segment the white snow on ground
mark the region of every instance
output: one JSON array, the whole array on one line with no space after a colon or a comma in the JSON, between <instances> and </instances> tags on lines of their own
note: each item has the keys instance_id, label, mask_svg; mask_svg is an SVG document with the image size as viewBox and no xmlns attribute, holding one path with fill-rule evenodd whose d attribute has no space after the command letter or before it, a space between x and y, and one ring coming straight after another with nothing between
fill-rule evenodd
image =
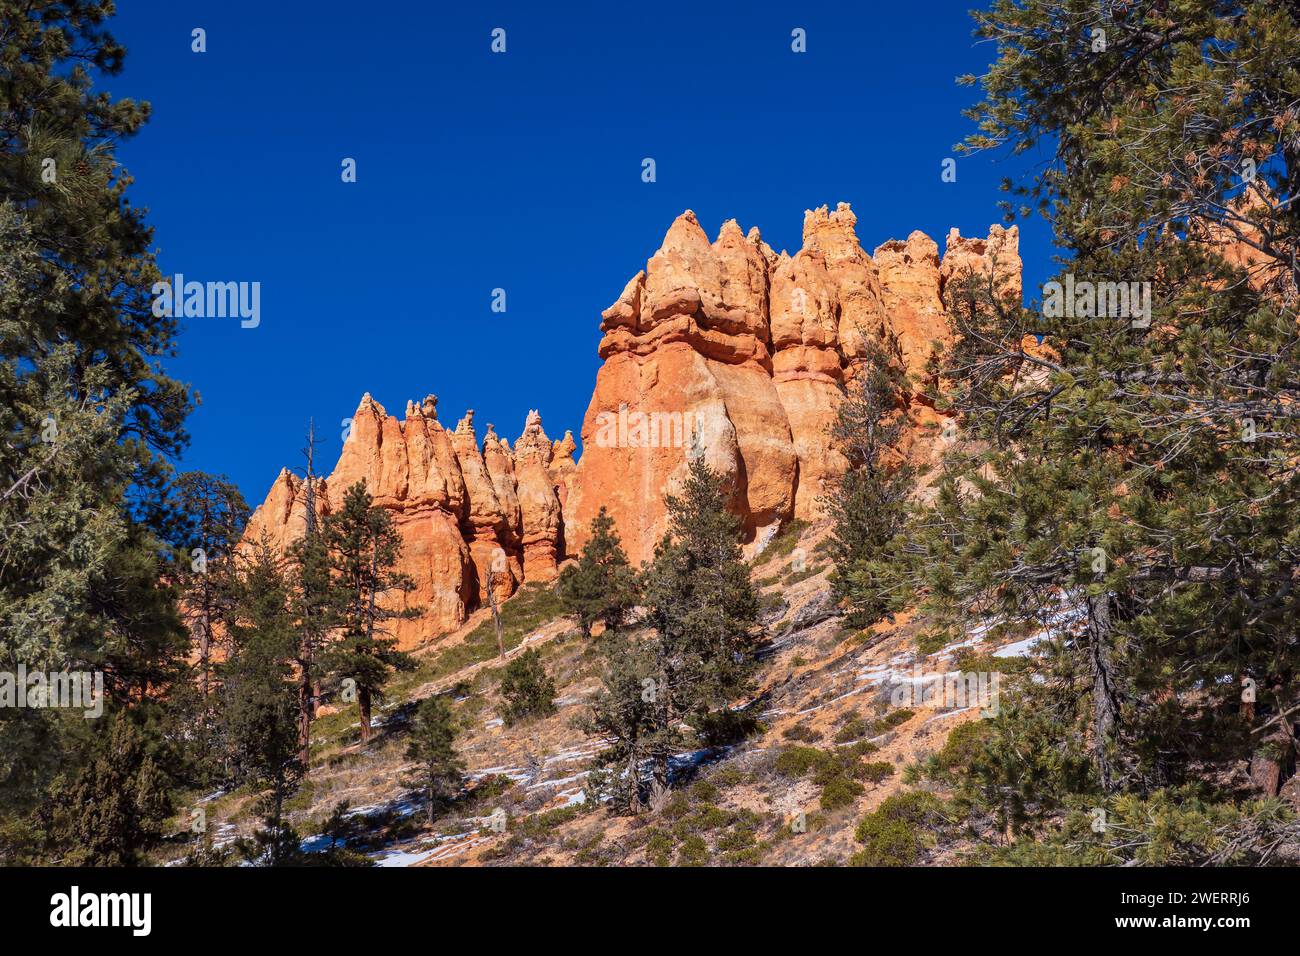
<instances>
[{"instance_id":1,"label":"white snow on ground","mask_svg":"<svg viewBox=\"0 0 1300 956\"><path fill-rule=\"evenodd\" d=\"M940 711L923 722L921 726L927 725L935 721L944 719L971 710L979 709L977 705L969 707L948 709Z\"/></svg>"},{"instance_id":2,"label":"white snow on ground","mask_svg":"<svg viewBox=\"0 0 1300 956\"><path fill-rule=\"evenodd\" d=\"M914 653L895 654L887 662L858 667L850 663L828 673L831 679L848 677L854 684L849 690L809 707L794 711L784 708L768 708L760 716L775 717L793 713L800 717L817 712L847 698L883 687L924 684L953 660L960 650L988 643L987 639L1002 622L1000 618L993 617L980 620L967 629L964 639L940 649L928 665L925 658ZM1043 616L1041 629L1026 638L1001 645L992 651L993 656L1001 658L1026 657L1044 639L1072 636L1085 614L1081 607L1064 602ZM957 711L946 711L941 717L946 717Z\"/></svg>"},{"instance_id":3,"label":"white snow on ground","mask_svg":"<svg viewBox=\"0 0 1300 956\"><path fill-rule=\"evenodd\" d=\"M581 771L581 772L564 778L542 781L528 786L526 790L531 791L539 789L560 786L580 780L584 779L590 775L590 771Z\"/></svg>"},{"instance_id":4,"label":"white snow on ground","mask_svg":"<svg viewBox=\"0 0 1300 956\"><path fill-rule=\"evenodd\" d=\"M613 741L603 740L590 745L548 756L544 761L544 765L548 766L553 763L566 762L589 759L610 745Z\"/></svg>"},{"instance_id":5,"label":"white snow on ground","mask_svg":"<svg viewBox=\"0 0 1300 956\"><path fill-rule=\"evenodd\" d=\"M495 766L472 772L468 776L471 782L494 776L505 776L517 783L525 784L529 792L552 790L563 807L584 803L587 798L583 788L570 786L586 779L591 771L581 770L538 780L537 776L555 771L563 765L588 760L610 744L608 740L597 740L548 756L542 763L531 766ZM380 867L407 867L420 862L437 862L457 857L492 837L480 835L478 827L489 826L489 817L479 817L464 821L476 829L454 834L426 834L399 842L368 854ZM350 808L347 817L367 817L385 813L406 817L424 810L423 803L415 793L389 802ZM689 765L697 765L707 759L711 751L702 749L672 757L673 770L677 772ZM322 852L330 846L330 838L317 835L303 841L302 848L308 852Z\"/></svg>"},{"instance_id":6,"label":"white snow on ground","mask_svg":"<svg viewBox=\"0 0 1300 956\"><path fill-rule=\"evenodd\" d=\"M379 855L370 857L378 867L409 867L427 857L427 852L409 852L401 850L388 850Z\"/></svg>"},{"instance_id":7,"label":"white snow on ground","mask_svg":"<svg viewBox=\"0 0 1300 956\"><path fill-rule=\"evenodd\" d=\"M1040 633L1025 639L1001 647L994 651L992 656L998 658L1026 657L1032 648L1042 640L1044 635Z\"/></svg>"}]
</instances>

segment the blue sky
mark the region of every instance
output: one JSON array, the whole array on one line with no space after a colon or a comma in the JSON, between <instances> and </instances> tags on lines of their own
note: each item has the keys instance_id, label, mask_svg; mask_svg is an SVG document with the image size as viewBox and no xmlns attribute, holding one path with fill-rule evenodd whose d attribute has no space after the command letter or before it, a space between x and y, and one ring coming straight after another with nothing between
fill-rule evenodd
<instances>
[{"instance_id":1,"label":"blue sky","mask_svg":"<svg viewBox=\"0 0 1300 956\"><path fill-rule=\"evenodd\" d=\"M282 465L297 465L308 417L318 422L326 471L341 446L339 425L367 390L392 412L432 391L445 424L474 407L480 438L488 421L513 442L529 409L540 408L548 434L578 433L598 368L599 315L653 252L676 214L693 208L711 237L727 217L760 229L773 248L798 249L805 208L850 201L865 249L921 228L942 244L949 227L980 236L997 220L998 181L1025 168L1005 155L958 159L956 183L942 183L939 165L971 127L959 114L976 92L954 85L957 74L983 71L994 50L971 39L970 0L920 4L834 3L474 4L124 0L113 28L128 51L125 71L106 85L116 95L151 100L154 118L118 155L135 178L131 199L149 208L162 270L200 280L261 282L261 325L245 330L233 319L188 319L169 369L201 394L183 467L229 474L256 506ZM1045 279L1051 250L1045 222L1021 224L1027 285ZM357 160L357 183L341 182L342 158ZM191 53L191 29L206 30L207 53ZM491 30L505 28L507 53L491 53ZM807 53L791 52L791 30L807 30ZM657 182L641 182L644 157L656 159ZM490 310L494 288L506 289L507 312Z\"/></svg>"}]
</instances>

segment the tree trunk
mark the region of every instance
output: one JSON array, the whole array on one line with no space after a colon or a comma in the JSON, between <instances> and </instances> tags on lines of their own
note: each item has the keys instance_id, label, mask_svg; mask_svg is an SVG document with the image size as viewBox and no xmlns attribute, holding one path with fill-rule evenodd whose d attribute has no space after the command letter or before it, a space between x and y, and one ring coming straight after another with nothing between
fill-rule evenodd
<instances>
[{"instance_id":1,"label":"tree trunk","mask_svg":"<svg viewBox=\"0 0 1300 956\"><path fill-rule=\"evenodd\" d=\"M210 616L205 596L205 604L202 614L200 640L200 654L202 677L202 694L206 704L210 691L210 683L209 679L210 667L210 637L211 631Z\"/></svg>"},{"instance_id":2,"label":"tree trunk","mask_svg":"<svg viewBox=\"0 0 1300 956\"><path fill-rule=\"evenodd\" d=\"M635 744L629 744L629 750L627 771L630 781L628 797L628 808L632 814L639 814L643 808L640 796L640 782L638 753Z\"/></svg>"},{"instance_id":3,"label":"tree trunk","mask_svg":"<svg viewBox=\"0 0 1300 956\"><path fill-rule=\"evenodd\" d=\"M669 789L670 772L669 765L669 755L665 750L655 753L654 760L654 783L651 798L653 804L659 797Z\"/></svg>"},{"instance_id":4,"label":"tree trunk","mask_svg":"<svg viewBox=\"0 0 1300 956\"><path fill-rule=\"evenodd\" d=\"M361 740L363 745L369 742L371 734L371 694L369 688L361 687L358 691L358 700Z\"/></svg>"},{"instance_id":5,"label":"tree trunk","mask_svg":"<svg viewBox=\"0 0 1300 956\"><path fill-rule=\"evenodd\" d=\"M310 732L314 714L315 696L313 692L314 622L309 617L303 624L299 647L299 660L300 678L298 691L299 723L299 755L305 776L310 766ZM304 536L309 542L317 531L316 524L314 476L314 420L309 420L309 424L305 454L307 464L304 484L305 500L305 524Z\"/></svg>"},{"instance_id":6,"label":"tree trunk","mask_svg":"<svg viewBox=\"0 0 1300 956\"><path fill-rule=\"evenodd\" d=\"M310 731L313 714L313 699L311 674L309 658L305 656L300 662L300 676L298 692L299 756L305 772L310 760Z\"/></svg>"},{"instance_id":7,"label":"tree trunk","mask_svg":"<svg viewBox=\"0 0 1300 956\"><path fill-rule=\"evenodd\" d=\"M1093 752L1103 790L1110 793L1115 787L1108 746L1113 737L1118 717L1118 695L1110 656L1112 631L1110 618L1109 597L1105 595L1088 597L1089 664L1092 673L1093 721Z\"/></svg>"}]
</instances>

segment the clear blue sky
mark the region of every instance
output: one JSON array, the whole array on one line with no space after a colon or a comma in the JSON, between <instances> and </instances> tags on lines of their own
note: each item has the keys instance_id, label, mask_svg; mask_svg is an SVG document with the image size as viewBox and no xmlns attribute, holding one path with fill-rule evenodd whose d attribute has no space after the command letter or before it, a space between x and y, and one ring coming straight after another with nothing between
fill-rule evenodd
<instances>
[{"instance_id":1,"label":"clear blue sky","mask_svg":"<svg viewBox=\"0 0 1300 956\"><path fill-rule=\"evenodd\" d=\"M194 440L181 466L229 474L256 506L282 465L296 465L308 417L319 422L326 471L340 449L339 423L367 390L392 412L432 391L445 424L473 406L480 436L489 421L513 443L530 408L540 408L549 435L579 430L598 367L599 315L657 247L674 216L691 207L712 237L726 217L760 229L773 248L798 249L805 208L850 201L866 249L921 228L942 244L950 225L980 236L999 218L997 181L1024 168L1004 155L959 159L957 183L941 183L940 164L971 126L959 113L976 95L953 78L985 67L994 49L973 43L967 0L918 3L817 3L489 4L123 0L113 29L129 50L124 72L107 84L114 94L151 100L154 118L119 154L134 178L132 201L149 208L162 268L198 279L261 282L261 326L247 331L231 319L189 319L170 369L203 396L188 424ZM1037 220L1021 227L1027 284L1045 279L1050 251L1048 225ZM340 181L342 158L357 159L358 183ZM807 54L790 51L793 28L807 29ZM491 30L507 30L507 53L490 52ZM207 53L190 52L194 27L207 30ZM644 157L656 159L657 183L640 180ZM489 309L496 287L507 290L507 313Z\"/></svg>"}]
</instances>

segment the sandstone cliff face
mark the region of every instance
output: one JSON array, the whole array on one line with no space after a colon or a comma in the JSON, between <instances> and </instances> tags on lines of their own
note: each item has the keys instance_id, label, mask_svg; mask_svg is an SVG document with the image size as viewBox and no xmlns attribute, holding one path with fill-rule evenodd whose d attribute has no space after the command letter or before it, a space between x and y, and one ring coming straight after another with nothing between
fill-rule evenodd
<instances>
[{"instance_id":1,"label":"sandstone cliff face","mask_svg":"<svg viewBox=\"0 0 1300 956\"><path fill-rule=\"evenodd\" d=\"M390 415L367 393L360 402L334 472L317 483L317 510L321 518L338 508L349 486L362 480L377 504L389 510L404 542L398 568L412 579L414 587L397 602L424 610L421 617L393 622L400 647L409 648L430 637L454 629L485 600L489 569L497 568L494 584L499 600L509 596L529 575L544 580L554 576L556 565L563 555L560 503L550 471L554 451L536 412L530 414L521 443L526 450L521 469L507 443L497 438L491 426L480 451L470 411L451 432L439 424L433 395L418 404L408 401L404 420ZM263 540L280 555L305 531L304 482L284 469L251 519L244 537L246 547ZM557 457L557 471L571 474L572 448Z\"/></svg>"},{"instance_id":2,"label":"sandstone cliff face","mask_svg":"<svg viewBox=\"0 0 1300 956\"><path fill-rule=\"evenodd\" d=\"M564 527L571 552L580 548L601 505L609 509L633 563L649 558L665 527L664 497L684 476L689 455L697 454L729 480L733 506L750 541L761 541L789 518L815 519L846 463L830 446L827 429L869 341L891 330L899 335L910 371L920 373L934 341L946 341L952 332L943 303L944 285L969 271L992 272L999 287L1019 293L1018 230L993 226L988 239L964 239L953 229L941 259L936 244L921 232L878 247L874 259L861 248L849 206L805 212L802 247L794 256L774 253L754 228L746 235L734 221L726 222L711 244L692 211L677 217L657 252L602 315L601 368L582 428L583 452L564 495Z\"/></svg>"}]
</instances>

